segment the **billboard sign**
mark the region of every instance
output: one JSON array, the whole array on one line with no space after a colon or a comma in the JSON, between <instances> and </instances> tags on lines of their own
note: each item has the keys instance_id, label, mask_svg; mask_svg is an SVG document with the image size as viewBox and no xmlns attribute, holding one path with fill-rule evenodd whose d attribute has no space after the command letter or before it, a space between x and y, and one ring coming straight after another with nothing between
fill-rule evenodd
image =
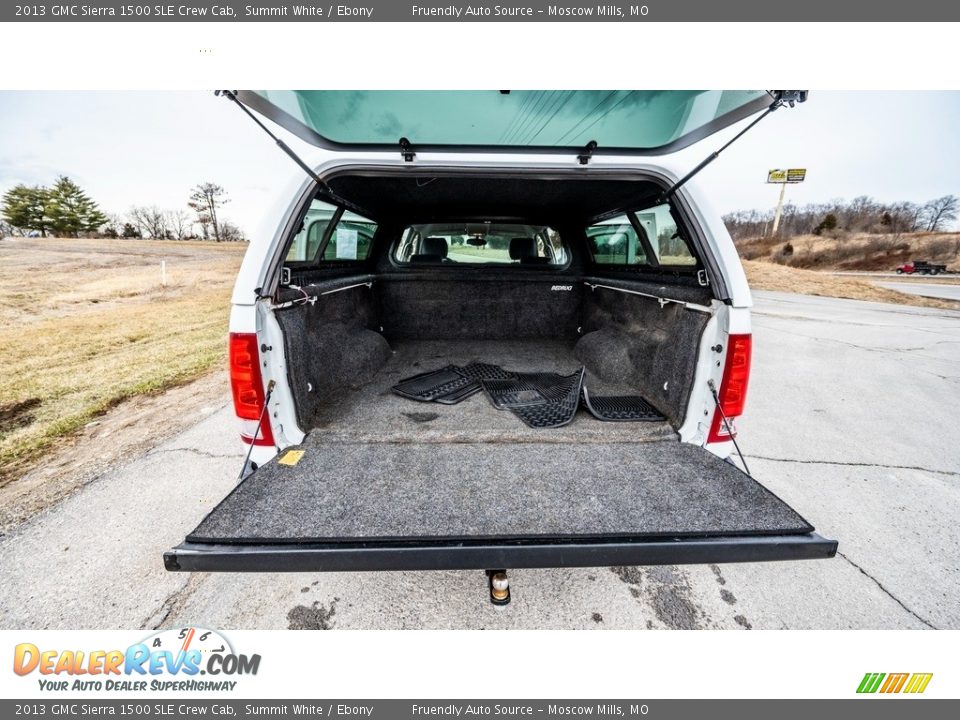
<instances>
[{"instance_id":1,"label":"billboard sign","mask_svg":"<svg viewBox=\"0 0 960 720\"><path fill-rule=\"evenodd\" d=\"M767 183L773 183L777 184L788 183L799 183L804 181L806 173L806 169L801 169L796 168L792 169L775 169L768 171Z\"/></svg>"}]
</instances>

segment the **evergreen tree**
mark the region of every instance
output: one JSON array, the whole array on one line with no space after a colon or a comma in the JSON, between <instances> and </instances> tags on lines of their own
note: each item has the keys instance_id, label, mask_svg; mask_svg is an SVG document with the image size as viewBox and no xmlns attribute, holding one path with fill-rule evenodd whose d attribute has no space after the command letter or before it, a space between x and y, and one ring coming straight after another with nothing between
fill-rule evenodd
<instances>
[{"instance_id":1,"label":"evergreen tree","mask_svg":"<svg viewBox=\"0 0 960 720\"><path fill-rule=\"evenodd\" d=\"M48 189L38 186L31 187L21 184L11 189L3 196L2 207L2 214L4 218L10 225L23 231L39 231L45 238L47 230L50 226L47 220L45 210L48 197Z\"/></svg>"},{"instance_id":2,"label":"evergreen tree","mask_svg":"<svg viewBox=\"0 0 960 720\"><path fill-rule=\"evenodd\" d=\"M82 232L94 232L107 222L108 218L77 184L65 176L60 176L48 193L47 214L50 220L50 226L58 235L75 237Z\"/></svg>"}]
</instances>

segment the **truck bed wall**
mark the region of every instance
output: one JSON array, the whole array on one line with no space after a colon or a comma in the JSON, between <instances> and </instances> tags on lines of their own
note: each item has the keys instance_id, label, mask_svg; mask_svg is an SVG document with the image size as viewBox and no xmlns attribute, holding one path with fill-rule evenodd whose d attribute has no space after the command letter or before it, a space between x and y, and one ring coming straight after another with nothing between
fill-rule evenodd
<instances>
[{"instance_id":1,"label":"truck bed wall","mask_svg":"<svg viewBox=\"0 0 960 720\"><path fill-rule=\"evenodd\" d=\"M689 399L702 333L709 319L709 314L691 310L678 303L662 304L652 298L597 287L586 294L583 302L582 335L575 348L577 358L592 373L604 380L636 388L639 394L660 410L676 428L682 424Z\"/></svg>"},{"instance_id":2,"label":"truck bed wall","mask_svg":"<svg viewBox=\"0 0 960 720\"><path fill-rule=\"evenodd\" d=\"M318 297L315 304L306 304L276 311L276 316L283 333L289 380L295 401L299 426L305 431L312 429L319 403L371 380L391 355L390 344L380 333L373 288L361 285Z\"/></svg>"},{"instance_id":3,"label":"truck bed wall","mask_svg":"<svg viewBox=\"0 0 960 720\"><path fill-rule=\"evenodd\" d=\"M377 283L380 318L387 339L423 340L493 340L547 338L577 340L584 285L571 282L569 278L534 276L530 279L508 280L489 278L462 279L455 277L397 279L385 278Z\"/></svg>"}]
</instances>

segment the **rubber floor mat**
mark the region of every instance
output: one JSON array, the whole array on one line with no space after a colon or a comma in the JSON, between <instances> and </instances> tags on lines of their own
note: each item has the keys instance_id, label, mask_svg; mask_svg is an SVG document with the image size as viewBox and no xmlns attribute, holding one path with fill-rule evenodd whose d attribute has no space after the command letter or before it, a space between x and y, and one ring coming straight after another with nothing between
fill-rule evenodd
<instances>
[{"instance_id":1,"label":"rubber floor mat","mask_svg":"<svg viewBox=\"0 0 960 720\"><path fill-rule=\"evenodd\" d=\"M486 379L506 379L515 377L515 373L505 370L501 366L483 363L470 363L472 364L456 368L463 374L475 380L480 381Z\"/></svg>"},{"instance_id":2,"label":"rubber floor mat","mask_svg":"<svg viewBox=\"0 0 960 720\"><path fill-rule=\"evenodd\" d=\"M567 377L551 373L519 373L511 380L482 380L485 392L496 408L509 410L531 428L548 428L561 427L571 422L578 409L584 373L583 368Z\"/></svg>"},{"instance_id":3,"label":"rubber floor mat","mask_svg":"<svg viewBox=\"0 0 960 720\"><path fill-rule=\"evenodd\" d=\"M450 366L402 380L392 388L395 393L404 397L424 402L437 402L443 404L455 404L482 390L481 380L488 378L506 379L512 377L512 373L504 370L498 366L482 363L472 363L466 366Z\"/></svg>"},{"instance_id":4,"label":"rubber floor mat","mask_svg":"<svg viewBox=\"0 0 960 720\"><path fill-rule=\"evenodd\" d=\"M491 379L482 381L483 388L488 398L495 408L500 410L512 407L546 402L548 400L532 383L515 378L513 379Z\"/></svg>"},{"instance_id":5,"label":"rubber floor mat","mask_svg":"<svg viewBox=\"0 0 960 720\"><path fill-rule=\"evenodd\" d=\"M455 366L448 366L441 369L425 373L402 380L392 388L393 392L407 398L424 402L430 402L446 395L462 392L466 387L477 384L474 380L459 372Z\"/></svg>"},{"instance_id":6,"label":"rubber floor mat","mask_svg":"<svg viewBox=\"0 0 960 720\"><path fill-rule=\"evenodd\" d=\"M455 404L472 395L481 391L481 381L485 379L496 379L501 380L513 377L513 373L509 372L498 366L484 363L472 363L465 366L453 366L455 370L472 381L463 387L434 398L435 402L451 405Z\"/></svg>"},{"instance_id":7,"label":"rubber floor mat","mask_svg":"<svg viewBox=\"0 0 960 720\"><path fill-rule=\"evenodd\" d=\"M587 388L584 384L582 391L584 403L589 412L598 420L610 422L645 421L661 421L666 418L640 396L590 396Z\"/></svg>"}]
</instances>

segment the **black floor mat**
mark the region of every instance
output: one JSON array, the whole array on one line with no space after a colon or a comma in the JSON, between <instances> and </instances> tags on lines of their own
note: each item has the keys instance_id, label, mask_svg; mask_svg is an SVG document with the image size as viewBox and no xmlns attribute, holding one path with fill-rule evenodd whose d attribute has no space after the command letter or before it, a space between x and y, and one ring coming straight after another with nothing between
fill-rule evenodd
<instances>
[{"instance_id":1,"label":"black floor mat","mask_svg":"<svg viewBox=\"0 0 960 720\"><path fill-rule=\"evenodd\" d=\"M547 398L531 383L517 378L511 379L492 379L483 381L482 386L488 398L495 408L499 410L515 407L546 402Z\"/></svg>"},{"instance_id":2,"label":"black floor mat","mask_svg":"<svg viewBox=\"0 0 960 720\"><path fill-rule=\"evenodd\" d=\"M588 389L584 384L582 391L584 404L590 413L598 420L612 422L643 421L663 421L665 418L643 398L638 396L590 396Z\"/></svg>"},{"instance_id":3,"label":"black floor mat","mask_svg":"<svg viewBox=\"0 0 960 720\"><path fill-rule=\"evenodd\" d=\"M407 398L424 402L429 402L445 395L462 392L466 387L476 384L474 380L459 372L455 366L447 366L447 367L402 380L391 389L396 393Z\"/></svg>"},{"instance_id":4,"label":"black floor mat","mask_svg":"<svg viewBox=\"0 0 960 720\"><path fill-rule=\"evenodd\" d=\"M506 380L483 380L482 384L489 399L499 409L508 409L531 428L550 428L561 427L571 422L577 411L585 370L581 369L567 377L551 373L518 373L514 378Z\"/></svg>"},{"instance_id":5,"label":"black floor mat","mask_svg":"<svg viewBox=\"0 0 960 720\"><path fill-rule=\"evenodd\" d=\"M472 379L479 381L486 379L506 379L514 377L515 373L505 370L500 366L484 363L478 363L474 362L462 367L457 368L461 373Z\"/></svg>"},{"instance_id":6,"label":"black floor mat","mask_svg":"<svg viewBox=\"0 0 960 720\"><path fill-rule=\"evenodd\" d=\"M597 420L612 422L641 421L663 421L664 417L640 396L590 396L583 382L585 368L566 376L555 373L514 373L492 364L475 362L463 366L449 365L443 368L404 379L392 387L393 392L401 396L418 401L454 405L482 390L496 409L508 409L531 428L556 428L569 424L574 418L582 396L585 406Z\"/></svg>"},{"instance_id":7,"label":"black floor mat","mask_svg":"<svg viewBox=\"0 0 960 720\"><path fill-rule=\"evenodd\" d=\"M392 388L395 393L407 398L424 402L437 402L443 404L455 404L481 390L481 380L488 378L509 378L513 375L498 366L482 363L472 363L463 367L451 365L439 370L428 372L402 380Z\"/></svg>"},{"instance_id":8,"label":"black floor mat","mask_svg":"<svg viewBox=\"0 0 960 720\"><path fill-rule=\"evenodd\" d=\"M454 405L471 396L477 393L482 389L479 382L468 379L467 383L452 390L442 395L432 398L432 402L448 405Z\"/></svg>"}]
</instances>

